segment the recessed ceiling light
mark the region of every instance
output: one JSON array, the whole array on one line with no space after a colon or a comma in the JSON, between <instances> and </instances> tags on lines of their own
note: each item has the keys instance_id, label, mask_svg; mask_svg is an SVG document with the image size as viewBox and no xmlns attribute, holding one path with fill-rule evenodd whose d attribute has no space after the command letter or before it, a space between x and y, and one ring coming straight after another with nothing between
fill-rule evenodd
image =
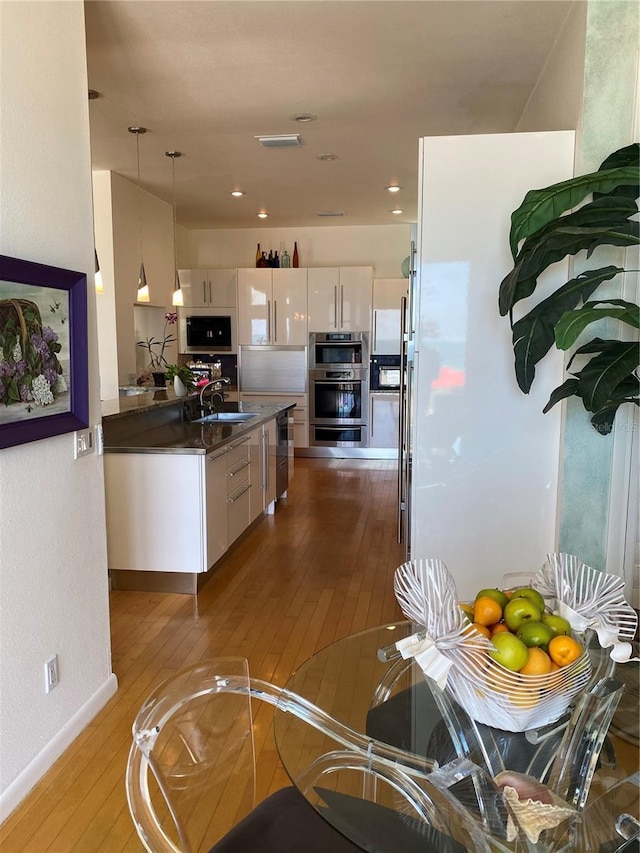
<instances>
[{"instance_id":1,"label":"recessed ceiling light","mask_svg":"<svg viewBox=\"0 0 640 853\"><path fill-rule=\"evenodd\" d=\"M299 146L303 144L300 134L281 134L279 135L262 135L254 136L261 146L266 147L290 147Z\"/></svg>"},{"instance_id":2,"label":"recessed ceiling light","mask_svg":"<svg viewBox=\"0 0 640 853\"><path fill-rule=\"evenodd\" d=\"M329 162L338 159L337 155L329 153L325 154L317 155L316 159L320 160L318 161Z\"/></svg>"},{"instance_id":3,"label":"recessed ceiling light","mask_svg":"<svg viewBox=\"0 0 640 853\"><path fill-rule=\"evenodd\" d=\"M311 122L317 120L317 116L313 114L307 114L303 113L292 116L292 120L302 123L306 123Z\"/></svg>"},{"instance_id":4,"label":"recessed ceiling light","mask_svg":"<svg viewBox=\"0 0 640 853\"><path fill-rule=\"evenodd\" d=\"M390 212L395 215L398 215L403 213L403 210L401 209L394 209L390 211Z\"/></svg>"},{"instance_id":5,"label":"recessed ceiling light","mask_svg":"<svg viewBox=\"0 0 640 853\"><path fill-rule=\"evenodd\" d=\"M241 197L245 195L244 191L239 190L235 190L230 192L230 196L231 195L235 197Z\"/></svg>"},{"instance_id":6,"label":"recessed ceiling light","mask_svg":"<svg viewBox=\"0 0 640 853\"><path fill-rule=\"evenodd\" d=\"M400 191L401 187L397 185L391 185L386 187L387 190L392 193L395 193Z\"/></svg>"},{"instance_id":7,"label":"recessed ceiling light","mask_svg":"<svg viewBox=\"0 0 640 853\"><path fill-rule=\"evenodd\" d=\"M268 217L268 214L265 212L260 212L257 214L258 218L264 219Z\"/></svg>"}]
</instances>

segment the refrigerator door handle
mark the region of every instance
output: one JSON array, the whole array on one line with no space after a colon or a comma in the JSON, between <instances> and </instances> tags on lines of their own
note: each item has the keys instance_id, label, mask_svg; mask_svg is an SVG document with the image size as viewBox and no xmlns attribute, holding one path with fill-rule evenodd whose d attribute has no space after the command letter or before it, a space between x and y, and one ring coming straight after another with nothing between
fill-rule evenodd
<instances>
[{"instance_id":1,"label":"refrigerator door handle","mask_svg":"<svg viewBox=\"0 0 640 853\"><path fill-rule=\"evenodd\" d=\"M401 329L400 340L401 344L399 406L398 475L397 541L401 544L404 540L403 528L406 500L406 470L404 449L405 445L405 427L406 415L405 411L406 397L406 381L405 377L406 365L406 332L407 298L402 296L401 303Z\"/></svg>"}]
</instances>

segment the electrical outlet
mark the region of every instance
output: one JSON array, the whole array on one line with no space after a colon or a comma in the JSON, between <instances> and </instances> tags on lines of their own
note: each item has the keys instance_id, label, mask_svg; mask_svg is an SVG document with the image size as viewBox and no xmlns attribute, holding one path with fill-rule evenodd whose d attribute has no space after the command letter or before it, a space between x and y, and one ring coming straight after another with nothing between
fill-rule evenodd
<instances>
[{"instance_id":1,"label":"electrical outlet","mask_svg":"<svg viewBox=\"0 0 640 853\"><path fill-rule=\"evenodd\" d=\"M48 693L55 687L56 687L59 681L58 662L57 654L55 655L45 663L45 692Z\"/></svg>"},{"instance_id":2,"label":"electrical outlet","mask_svg":"<svg viewBox=\"0 0 640 853\"><path fill-rule=\"evenodd\" d=\"M76 459L94 452L94 439L93 430L91 428L81 431L76 431L74 434L74 458Z\"/></svg>"}]
</instances>

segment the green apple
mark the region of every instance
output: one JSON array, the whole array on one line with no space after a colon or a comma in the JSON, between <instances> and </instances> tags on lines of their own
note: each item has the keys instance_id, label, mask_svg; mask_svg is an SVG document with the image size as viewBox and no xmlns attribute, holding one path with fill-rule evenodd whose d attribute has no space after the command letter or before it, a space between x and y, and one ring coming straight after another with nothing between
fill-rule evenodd
<instances>
[{"instance_id":1,"label":"green apple","mask_svg":"<svg viewBox=\"0 0 640 853\"><path fill-rule=\"evenodd\" d=\"M494 600L504 609L509 599L502 591L496 588L487 588L479 591L476 596L476 600L481 597L488 597Z\"/></svg>"},{"instance_id":2,"label":"green apple","mask_svg":"<svg viewBox=\"0 0 640 853\"><path fill-rule=\"evenodd\" d=\"M547 625L552 631L554 635L561 635L572 636L572 629L570 623L565 618L555 614L547 612L544 612L541 618L542 622Z\"/></svg>"},{"instance_id":3,"label":"green apple","mask_svg":"<svg viewBox=\"0 0 640 853\"><path fill-rule=\"evenodd\" d=\"M549 641L553 638L554 633L550 626L541 621L534 621L531 620L523 622L516 632L516 635L524 642L527 647L538 647L546 651L548 646Z\"/></svg>"},{"instance_id":4,"label":"green apple","mask_svg":"<svg viewBox=\"0 0 640 853\"><path fill-rule=\"evenodd\" d=\"M489 651L489 654L495 661L511 671L518 671L527 663L528 657L528 647L516 635L509 632L502 632L492 636L491 641L496 649Z\"/></svg>"},{"instance_id":5,"label":"green apple","mask_svg":"<svg viewBox=\"0 0 640 853\"><path fill-rule=\"evenodd\" d=\"M540 592L530 587L523 587L515 590L511 596L511 600L522 597L527 598L533 602L540 611L542 613L545 607L545 602L543 597Z\"/></svg>"},{"instance_id":6,"label":"green apple","mask_svg":"<svg viewBox=\"0 0 640 853\"><path fill-rule=\"evenodd\" d=\"M512 598L504 608L503 617L505 622L510 630L515 632L520 628L522 624L528 621L540 621L542 612L530 598L526 597Z\"/></svg>"}]
</instances>

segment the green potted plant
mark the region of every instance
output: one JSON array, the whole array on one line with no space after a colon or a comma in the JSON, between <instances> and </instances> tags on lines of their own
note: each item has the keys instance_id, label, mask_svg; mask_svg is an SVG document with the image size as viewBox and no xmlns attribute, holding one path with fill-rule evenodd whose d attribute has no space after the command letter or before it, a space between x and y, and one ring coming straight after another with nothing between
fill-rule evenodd
<instances>
[{"instance_id":1,"label":"green potted plant","mask_svg":"<svg viewBox=\"0 0 640 853\"><path fill-rule=\"evenodd\" d=\"M193 373L188 367L175 364L167 364L166 369L167 379L173 382L176 396L184 396L195 388L195 377Z\"/></svg>"},{"instance_id":2,"label":"green potted plant","mask_svg":"<svg viewBox=\"0 0 640 853\"><path fill-rule=\"evenodd\" d=\"M633 271L610 265L584 270L518 319L514 319L514 306L534 293L540 275L548 266L584 250L588 260L597 247L603 245L623 247L637 245L640 241L637 201L640 191L640 145L635 143L610 154L597 171L527 193L521 205L511 216L510 244L515 265L499 286L499 312L510 317L517 383L523 392L528 394L535 376L535 366L554 344L561 350L570 349L588 325L602 319L617 320L629 327L631 340L592 338L577 348L566 365L570 377L552 392L543 412L547 412L562 399L576 395L590 414L593 427L601 434L610 434L617 409L624 403L639 404L639 376L640 350L637 333L640 323L640 310L637 304L620 299L589 300L601 283ZM573 366L577 356L583 362L580 370ZM591 193L592 199L584 203Z\"/></svg>"}]
</instances>

